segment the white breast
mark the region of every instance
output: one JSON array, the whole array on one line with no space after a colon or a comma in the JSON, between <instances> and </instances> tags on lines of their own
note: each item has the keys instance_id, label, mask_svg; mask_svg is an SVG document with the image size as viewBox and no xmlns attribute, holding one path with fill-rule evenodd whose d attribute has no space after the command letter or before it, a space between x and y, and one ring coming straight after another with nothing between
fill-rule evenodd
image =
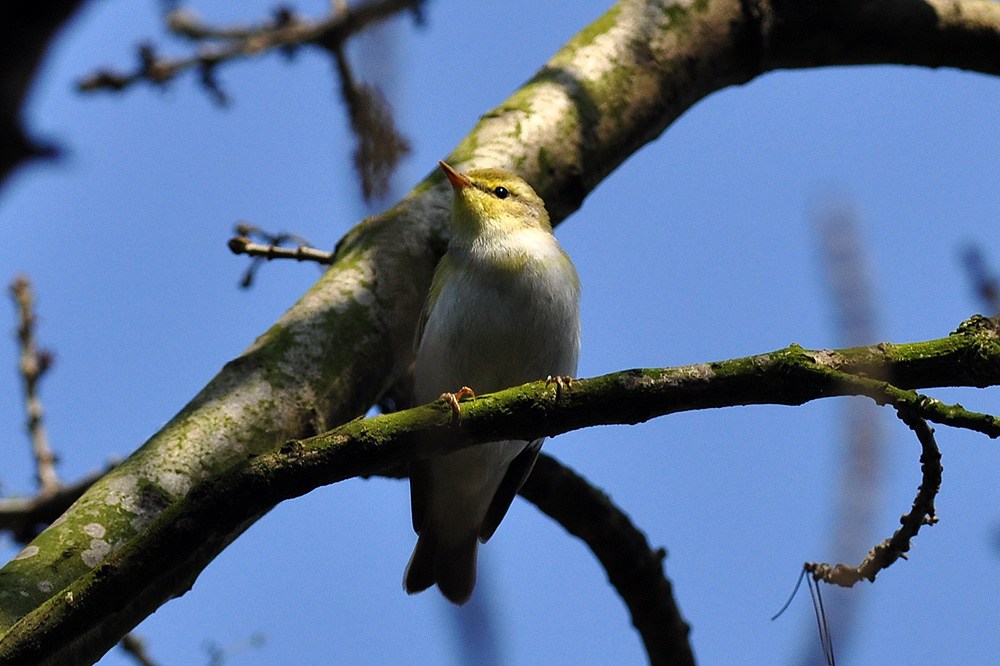
<instances>
[{"instance_id":1,"label":"white breast","mask_svg":"<svg viewBox=\"0 0 1000 666\"><path fill-rule=\"evenodd\" d=\"M580 340L578 279L574 268L551 234L538 230L525 230L509 237L502 246L494 243L490 249L471 247L449 249L456 268L454 278L444 285L427 320L416 358L416 398L421 402L433 400L446 391L455 391L465 384L478 393L490 392L553 375L573 375L576 370ZM509 265L521 261L522 269L514 272L497 269L498 265Z\"/></svg>"}]
</instances>

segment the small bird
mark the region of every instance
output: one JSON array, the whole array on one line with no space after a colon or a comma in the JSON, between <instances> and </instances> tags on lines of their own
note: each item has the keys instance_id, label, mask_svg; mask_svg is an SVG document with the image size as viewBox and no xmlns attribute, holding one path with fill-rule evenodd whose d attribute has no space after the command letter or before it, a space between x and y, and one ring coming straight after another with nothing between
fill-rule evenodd
<instances>
[{"instance_id":1,"label":"small bird","mask_svg":"<svg viewBox=\"0 0 1000 666\"><path fill-rule=\"evenodd\" d=\"M579 299L580 285L575 267L555 238L543 201L522 178L501 169L474 170L463 175L442 161L439 163L454 189L450 243L435 272L419 330L415 367L415 398L419 404L446 397L461 414L456 396L492 392L549 377L570 377L576 372L580 343ZM418 539L404 575L404 589L412 595L436 584L445 598L459 605L469 600L475 586L478 543L487 541L493 534L534 465L544 438L532 441L514 440L490 442L410 464L412 520Z\"/></svg>"}]
</instances>

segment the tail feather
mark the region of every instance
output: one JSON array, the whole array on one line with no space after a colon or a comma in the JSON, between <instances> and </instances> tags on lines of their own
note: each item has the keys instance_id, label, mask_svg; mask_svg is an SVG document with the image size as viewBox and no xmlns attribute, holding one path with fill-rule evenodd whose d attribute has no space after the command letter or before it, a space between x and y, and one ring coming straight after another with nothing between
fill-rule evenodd
<instances>
[{"instance_id":1,"label":"tail feather","mask_svg":"<svg viewBox=\"0 0 1000 666\"><path fill-rule=\"evenodd\" d=\"M461 605L468 601L475 587L477 568L478 538L474 532L454 546L445 546L441 544L433 530L425 529L420 535L404 574L404 588L409 595L423 591L436 584L443 595L451 602Z\"/></svg>"},{"instance_id":2,"label":"tail feather","mask_svg":"<svg viewBox=\"0 0 1000 666\"><path fill-rule=\"evenodd\" d=\"M434 584L434 566L437 547L436 539L431 532L425 532L418 539L415 547L404 573L404 589L409 594L414 594L426 590Z\"/></svg>"},{"instance_id":3,"label":"tail feather","mask_svg":"<svg viewBox=\"0 0 1000 666\"><path fill-rule=\"evenodd\" d=\"M440 591L449 601L459 605L466 603L470 598L475 587L477 572L477 556L479 540L474 532L470 538L456 547L446 550L439 549L434 569L434 576Z\"/></svg>"}]
</instances>

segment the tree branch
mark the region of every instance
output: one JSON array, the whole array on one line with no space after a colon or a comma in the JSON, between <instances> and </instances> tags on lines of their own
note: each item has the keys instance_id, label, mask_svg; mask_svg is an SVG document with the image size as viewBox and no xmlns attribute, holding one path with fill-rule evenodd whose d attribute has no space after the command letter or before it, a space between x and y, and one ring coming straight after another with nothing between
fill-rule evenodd
<instances>
[{"instance_id":1,"label":"tree branch","mask_svg":"<svg viewBox=\"0 0 1000 666\"><path fill-rule=\"evenodd\" d=\"M94 654L112 633L118 636L167 598L182 593L206 563L259 515L236 507L241 519L228 519L223 508L201 507L213 519L212 538L172 542L174 560L159 563L172 575L164 579L155 570L130 568L119 581L131 601L125 609L94 597L84 605L85 582L118 570L98 563L87 528L98 524L114 563L127 556L158 561L159 553L141 551L151 543L151 524L189 509L204 492L188 497L193 486L223 478L249 457L266 452L288 439L304 437L361 415L406 373L412 360L412 337L436 262L446 246L450 188L436 171L395 207L359 223L338 245L335 262L306 294L245 352L231 362L155 436L80 498L59 523L32 541L35 555L10 562L0 572L6 596L0 594L0 632L18 625L0 644L11 655L30 644ZM494 166L517 170L544 198L555 222L564 219L605 176L705 95L775 68L869 62L952 66L997 74L1000 5L987 2L927 2L891 0L837 4L709 0L684 6L650 0L621 0L605 15L575 37L505 103L487 113L447 159L459 168ZM901 358L905 346L887 346L837 354L794 349L744 362L742 375L727 363L687 367L687 375L650 376L640 370L618 376L619 385L651 386L668 393L670 383L690 389L679 409L728 405L748 387L768 390L792 404L839 392L835 378L826 372L789 373L804 386L785 387L767 367L796 359L827 360L843 373L872 362L893 365L893 386L903 391L936 382L976 386L991 385L997 373L995 324L970 323L981 347L959 344L965 335L928 344L922 357ZM628 423L652 416L645 399L639 396L603 407ZM371 472L389 464L380 447L359 445L353 455L374 455ZM30 627L45 626L46 640L32 640ZM77 614L63 590L92 614ZM773 383L766 386L752 379L759 372ZM710 384L715 394L700 394L697 386ZM767 402L767 391L746 399ZM109 589L110 577L92 589ZM52 592L37 587L44 577Z\"/></svg>"},{"instance_id":2,"label":"tree branch","mask_svg":"<svg viewBox=\"0 0 1000 666\"><path fill-rule=\"evenodd\" d=\"M228 246L233 254L245 254L252 257L261 257L268 260L277 259L294 259L300 261L310 261L328 265L333 263L333 253L304 245L299 245L293 248L279 246L275 244L261 244L255 243L242 236L237 236L229 239Z\"/></svg>"},{"instance_id":3,"label":"tree branch","mask_svg":"<svg viewBox=\"0 0 1000 666\"><path fill-rule=\"evenodd\" d=\"M121 91L143 80L160 86L187 70L213 71L219 66L235 60L257 56L276 50L284 50L313 45L333 53L349 37L376 22L384 20L403 10L418 11L424 0L371 0L314 20L306 18L287 10L279 11L273 19L253 27L218 27L207 24L189 10L175 10L168 15L168 27L176 34L196 42L210 42L193 55L176 58L161 58L148 45L141 48L138 66L130 72L102 69L80 81L77 86L84 92L102 90Z\"/></svg>"},{"instance_id":4,"label":"tree branch","mask_svg":"<svg viewBox=\"0 0 1000 666\"><path fill-rule=\"evenodd\" d=\"M91 474L72 484L62 485L52 493L40 494L30 498L14 498L0 499L0 533L8 531L17 543L27 543L35 537L71 506L86 490L115 466L111 464L105 469Z\"/></svg>"},{"instance_id":5,"label":"tree branch","mask_svg":"<svg viewBox=\"0 0 1000 666\"><path fill-rule=\"evenodd\" d=\"M922 454L920 458L923 479L913 503L911 511L903 515L900 520L902 526L889 538L872 548L861 564L856 567L844 564L805 563L805 569L817 581L823 581L843 587L851 587L863 578L873 582L879 572L887 568L899 558L905 558L910 546L910 541L923 525L934 525L938 520L935 511L934 500L940 487L943 469L941 465L941 455L931 429L924 419L904 408L899 410L899 417L915 432L922 447Z\"/></svg>"},{"instance_id":6,"label":"tree branch","mask_svg":"<svg viewBox=\"0 0 1000 666\"><path fill-rule=\"evenodd\" d=\"M19 365L24 387L25 408L27 413L27 428L36 462L37 477L40 495L51 495L61 487L55 465L57 459L50 446L43 418L44 410L38 391L38 383L52 364L53 356L51 352L39 349L35 339L34 293L28 276L21 275L15 278L9 288L18 312L17 336L20 344L20 358Z\"/></svg>"},{"instance_id":7,"label":"tree branch","mask_svg":"<svg viewBox=\"0 0 1000 666\"><path fill-rule=\"evenodd\" d=\"M984 357L979 367L993 369L984 375L977 371L974 384L1000 384L1000 330L996 321L976 316L947 339L901 345L813 351L794 346L767 354L702 365L626 371L574 382L572 389L560 391L543 380L463 402L461 423L445 400L395 413L352 421L322 435L294 441L250 459L198 484L183 498L166 507L141 533L101 559L93 568L13 624L0 640L0 661L6 665L81 662L98 658L137 622L168 599L187 590L202 569L246 527L281 501L302 495L319 486L374 473L419 458L446 453L479 443L504 439L532 439L595 425L637 423L659 416L688 410L768 403L795 405L835 395L864 395L927 419L948 417L938 402L919 399L914 392L857 377L851 382L848 368L858 364L926 385L969 385L967 368L955 367L941 376L921 376L921 369L935 368L941 360L970 355L971 350ZM11 563L27 584L41 552L31 545ZM1000 436L1000 423L989 435Z\"/></svg>"}]
</instances>

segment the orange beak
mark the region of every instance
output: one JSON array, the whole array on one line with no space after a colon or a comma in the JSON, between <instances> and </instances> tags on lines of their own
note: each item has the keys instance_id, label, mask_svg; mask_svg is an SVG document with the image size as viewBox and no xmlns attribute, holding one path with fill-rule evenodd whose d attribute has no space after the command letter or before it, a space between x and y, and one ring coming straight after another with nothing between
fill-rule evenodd
<instances>
[{"instance_id":1,"label":"orange beak","mask_svg":"<svg viewBox=\"0 0 1000 666\"><path fill-rule=\"evenodd\" d=\"M438 161L441 168L445 173L448 179L455 190L459 190L472 185L471 181L464 175L458 172L448 164L442 161Z\"/></svg>"}]
</instances>

